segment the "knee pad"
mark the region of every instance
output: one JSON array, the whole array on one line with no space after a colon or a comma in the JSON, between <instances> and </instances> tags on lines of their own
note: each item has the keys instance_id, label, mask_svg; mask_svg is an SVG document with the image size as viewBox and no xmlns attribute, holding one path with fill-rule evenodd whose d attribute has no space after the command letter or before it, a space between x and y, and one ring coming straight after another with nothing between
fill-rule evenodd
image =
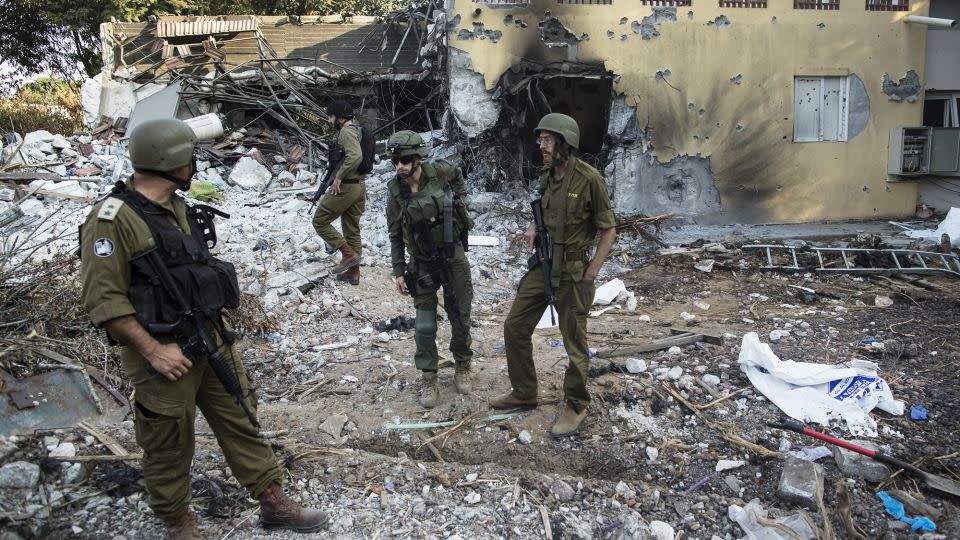
<instances>
[{"instance_id":1,"label":"knee pad","mask_svg":"<svg viewBox=\"0 0 960 540\"><path fill-rule=\"evenodd\" d=\"M416 309L415 330L418 334L425 335L435 336L437 332L437 316L435 311L422 310Z\"/></svg>"}]
</instances>

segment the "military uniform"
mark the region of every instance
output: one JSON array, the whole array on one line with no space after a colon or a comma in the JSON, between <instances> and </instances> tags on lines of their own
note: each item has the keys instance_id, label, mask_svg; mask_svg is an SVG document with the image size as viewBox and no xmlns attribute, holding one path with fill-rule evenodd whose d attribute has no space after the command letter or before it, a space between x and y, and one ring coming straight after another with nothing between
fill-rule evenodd
<instances>
[{"instance_id":1,"label":"military uniform","mask_svg":"<svg viewBox=\"0 0 960 540\"><path fill-rule=\"evenodd\" d=\"M416 312L415 335L416 348L415 363L418 370L436 372L439 356L436 345L438 289L435 264L431 264L430 253L425 252L423 245L428 245L449 262L449 282L443 286L446 313L451 323L452 335L449 348L458 366L469 367L473 354L471 347L470 320L473 295L470 266L459 237L474 225L462 200L466 196L466 185L460 169L440 160L435 163L422 163L419 191L412 193L404 187L405 182L398 175L388 182L390 197L386 209L391 247L391 257L394 277L408 276ZM448 196L453 199L451 234L454 243L445 245L443 235L443 215L445 200ZM430 222L427 244L419 236L413 222L422 219ZM411 255L408 263L405 251Z\"/></svg>"},{"instance_id":2,"label":"military uniform","mask_svg":"<svg viewBox=\"0 0 960 540\"><path fill-rule=\"evenodd\" d=\"M123 369L135 387L134 402L136 440L144 451L143 468L151 508L160 519L168 519L182 514L189 504L191 492L189 471L194 452L194 426L197 407L201 410L218 441L234 476L256 497L272 483L283 481L272 449L213 372L206 359L191 358L193 365L182 378L172 381L154 371L146 359L131 347L122 347L121 358ZM160 245L164 248L164 259L185 255L196 260L198 243L192 243L203 233L181 197L174 195L166 205L156 205L136 192L128 191L109 198L95 206L81 229L81 275L83 284L82 303L97 327L115 318L136 314L141 322L160 317L160 307L155 314L139 313L131 299L153 294L137 275L137 255ZM225 342L214 332L220 352L225 355L244 389L251 387L234 346ZM159 242L142 216L134 208L136 204L153 219L164 220L168 225ZM249 392L245 397L246 406L256 414L256 398ZM162 343L176 342L173 336L160 334L153 337ZM197 268L188 270L192 276L199 276ZM174 274L180 284L182 276ZM170 247L181 241L180 247Z\"/></svg>"},{"instance_id":3,"label":"military uniform","mask_svg":"<svg viewBox=\"0 0 960 540\"><path fill-rule=\"evenodd\" d=\"M315 229L321 238L334 249L339 249L345 244L349 245L358 256L362 255L360 220L365 209L365 175L358 172L362 159L362 153L359 129L356 125L343 126L338 132L336 142L344 151L344 159L333 177L341 179L340 194L327 193L323 196L314 215L312 222ZM330 224L339 217L343 234Z\"/></svg>"},{"instance_id":4,"label":"military uniform","mask_svg":"<svg viewBox=\"0 0 960 540\"><path fill-rule=\"evenodd\" d=\"M603 178L597 170L575 157L570 157L564 177L558 181L550 168L540 176L539 185L544 213L544 223L555 245L551 281L555 292L559 326L569 361L564 380L565 397L578 412L584 411L591 400L586 388L589 364L586 330L586 321L595 291L594 282L582 280L590 261L590 250L599 231L615 227L616 222ZM548 304L544 294L543 271L539 267L529 270L519 283L517 295L504 325L504 337L509 376L514 392L521 398L535 401L538 387L531 336Z\"/></svg>"}]
</instances>

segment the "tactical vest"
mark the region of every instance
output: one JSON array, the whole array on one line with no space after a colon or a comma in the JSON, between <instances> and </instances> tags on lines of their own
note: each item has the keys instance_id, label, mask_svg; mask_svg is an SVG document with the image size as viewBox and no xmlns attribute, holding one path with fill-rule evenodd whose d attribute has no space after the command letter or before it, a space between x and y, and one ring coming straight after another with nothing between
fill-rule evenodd
<instances>
[{"instance_id":1,"label":"tactical vest","mask_svg":"<svg viewBox=\"0 0 960 540\"><path fill-rule=\"evenodd\" d=\"M191 310L205 313L215 318L222 309L233 309L239 306L240 294L235 268L231 263L213 257L209 250L217 243L213 220L216 210L206 205L187 206L186 217L191 229L190 234L185 234L169 220L170 213L134 190L127 189L120 181L111 195L123 201L131 207L150 228L157 250ZM180 317L176 303L162 286L157 273L141 254L132 258L131 284L128 296L136 312L138 320L149 330L157 325L175 324Z\"/></svg>"},{"instance_id":2,"label":"tactical vest","mask_svg":"<svg viewBox=\"0 0 960 540\"><path fill-rule=\"evenodd\" d=\"M414 258L423 259L438 254L451 258L464 233L474 226L465 205L461 199L454 194L447 180L439 178L435 166L426 162L422 167L423 180L422 189L415 193L404 193L400 191L400 181L390 184L391 194L401 200L404 208L402 218L404 240Z\"/></svg>"}]
</instances>

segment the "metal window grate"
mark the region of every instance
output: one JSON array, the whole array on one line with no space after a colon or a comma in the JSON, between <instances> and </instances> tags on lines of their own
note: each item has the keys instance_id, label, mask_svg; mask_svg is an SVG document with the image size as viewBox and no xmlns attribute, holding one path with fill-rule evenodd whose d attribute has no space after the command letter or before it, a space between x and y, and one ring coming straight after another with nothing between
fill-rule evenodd
<instances>
[{"instance_id":1,"label":"metal window grate","mask_svg":"<svg viewBox=\"0 0 960 540\"><path fill-rule=\"evenodd\" d=\"M692 6L692 0L639 0L640 5L663 6Z\"/></svg>"},{"instance_id":2,"label":"metal window grate","mask_svg":"<svg viewBox=\"0 0 960 540\"><path fill-rule=\"evenodd\" d=\"M719 7L740 8L767 8L767 0L719 0Z\"/></svg>"},{"instance_id":3,"label":"metal window grate","mask_svg":"<svg viewBox=\"0 0 960 540\"><path fill-rule=\"evenodd\" d=\"M839 10L840 0L794 0L794 9L829 10Z\"/></svg>"},{"instance_id":4,"label":"metal window grate","mask_svg":"<svg viewBox=\"0 0 960 540\"><path fill-rule=\"evenodd\" d=\"M558 4L583 5L612 5L612 0L558 0Z\"/></svg>"},{"instance_id":5,"label":"metal window grate","mask_svg":"<svg viewBox=\"0 0 960 540\"><path fill-rule=\"evenodd\" d=\"M870 11L909 11L909 0L866 0L865 10Z\"/></svg>"}]
</instances>

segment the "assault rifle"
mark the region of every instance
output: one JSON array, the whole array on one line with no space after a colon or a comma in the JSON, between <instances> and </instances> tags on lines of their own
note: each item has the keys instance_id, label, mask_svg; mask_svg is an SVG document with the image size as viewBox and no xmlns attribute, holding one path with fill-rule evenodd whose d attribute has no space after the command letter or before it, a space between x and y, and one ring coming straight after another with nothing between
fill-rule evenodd
<instances>
[{"instance_id":1,"label":"assault rifle","mask_svg":"<svg viewBox=\"0 0 960 540\"><path fill-rule=\"evenodd\" d=\"M554 312L556 301L556 297L552 285L551 280L553 253L553 245L551 237L544 224L542 198L537 198L531 201L536 235L534 244L535 252L528 260L528 268L532 270L539 264L543 272L544 291L551 317L551 325L555 324Z\"/></svg>"},{"instance_id":2,"label":"assault rifle","mask_svg":"<svg viewBox=\"0 0 960 540\"><path fill-rule=\"evenodd\" d=\"M331 143L328 152L327 166L325 175L313 197L309 199L312 203L308 213L312 213L313 208L319 200L325 193L335 177L335 174L345 158L345 153L343 149L339 144Z\"/></svg>"},{"instance_id":3,"label":"assault rifle","mask_svg":"<svg viewBox=\"0 0 960 540\"><path fill-rule=\"evenodd\" d=\"M205 326L209 324L215 328L224 342L229 344L233 342L233 334L222 328L220 322L207 314L191 309L183 293L173 279L156 248L153 248L137 257L144 257L156 272L161 286L175 303L178 319L176 323L168 324L152 324L146 329L152 333L171 334L177 337L184 355L192 359L206 358L217 377L224 387L236 400L254 427L259 428L259 423L244 401L244 392L238 377L228 364L225 356L219 349L213 337Z\"/></svg>"},{"instance_id":4,"label":"assault rifle","mask_svg":"<svg viewBox=\"0 0 960 540\"><path fill-rule=\"evenodd\" d=\"M406 273L404 277L411 296L415 295L418 288L430 288L434 286L443 288L444 304L448 310L457 320L458 325L463 323L460 308L452 282L452 271L447 253L452 257L452 245L442 252L435 247L432 241L432 232L430 223L424 220L412 224L415 241L422 252L428 255L417 257L420 267L427 270L427 274L415 279L408 279ZM445 230L448 225L444 224ZM410 286L413 281L413 287Z\"/></svg>"}]
</instances>

